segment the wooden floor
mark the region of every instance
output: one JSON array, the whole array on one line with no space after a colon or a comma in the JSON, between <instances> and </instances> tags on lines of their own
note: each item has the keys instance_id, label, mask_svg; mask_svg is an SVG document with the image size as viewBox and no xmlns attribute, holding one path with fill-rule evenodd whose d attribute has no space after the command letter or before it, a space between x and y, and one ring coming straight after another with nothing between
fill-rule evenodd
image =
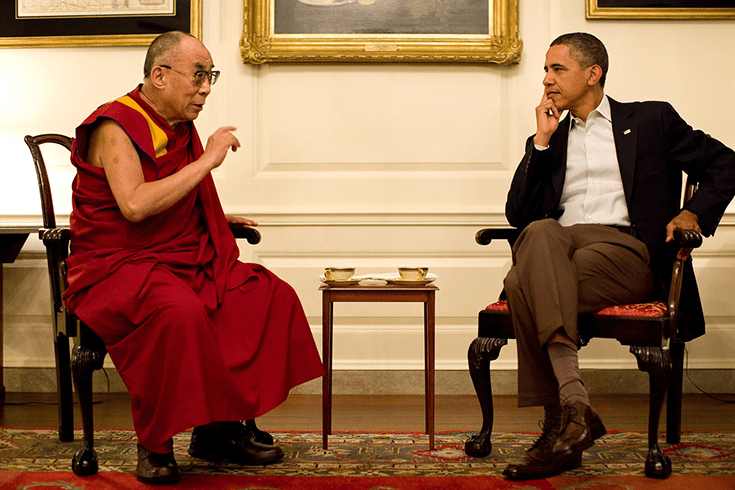
<instances>
[{"instance_id":1,"label":"wooden floor","mask_svg":"<svg viewBox=\"0 0 735 490\"><path fill-rule=\"evenodd\" d=\"M333 399L333 431L420 431L424 429L424 403L422 395L335 395ZM54 394L8 393L0 413L0 427L14 428L57 428L57 410ZM258 420L258 426L267 431L321 431L321 397L317 395L293 395L284 404ZM647 431L648 395L626 395L596 396L592 395L592 404L600 414L608 430ZM735 431L735 406L712 399L704 395L684 395L682 430L688 431ZM479 404L474 395L450 396L437 396L435 431L479 432L482 422ZM516 396L495 396L495 431L538 431L538 421L542 414L539 408L516 408ZM96 429L132 429L130 410L130 397L126 394L102 394L95 396L94 423ZM75 403L75 427L81 427L81 416ZM661 430L666 429L662 418Z\"/></svg>"}]
</instances>

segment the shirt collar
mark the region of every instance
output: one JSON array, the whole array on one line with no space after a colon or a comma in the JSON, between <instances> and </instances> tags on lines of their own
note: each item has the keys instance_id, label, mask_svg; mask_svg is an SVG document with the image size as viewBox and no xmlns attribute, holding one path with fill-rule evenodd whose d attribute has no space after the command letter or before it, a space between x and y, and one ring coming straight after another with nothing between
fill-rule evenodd
<instances>
[{"instance_id":1,"label":"shirt collar","mask_svg":"<svg viewBox=\"0 0 735 490\"><path fill-rule=\"evenodd\" d=\"M597 108L590 112L588 119L597 115L602 117L611 123L611 112L609 98L604 94L600 103ZM575 123L582 124L582 120L571 114L570 127L574 127Z\"/></svg>"}]
</instances>

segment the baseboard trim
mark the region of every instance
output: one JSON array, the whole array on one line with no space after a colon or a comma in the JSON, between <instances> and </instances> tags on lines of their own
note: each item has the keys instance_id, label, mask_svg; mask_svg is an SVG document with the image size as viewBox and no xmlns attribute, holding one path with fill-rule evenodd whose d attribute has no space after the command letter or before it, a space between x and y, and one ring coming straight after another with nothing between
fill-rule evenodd
<instances>
[{"instance_id":1,"label":"baseboard trim","mask_svg":"<svg viewBox=\"0 0 735 490\"><path fill-rule=\"evenodd\" d=\"M394 394L398 395L423 394L424 386L424 372L419 370L389 371L363 370L343 370L333 372L333 394ZM583 370L582 375L586 386L591 394L626 394L647 393L649 388L648 376L636 370ZM3 372L6 392L56 392L56 374L53 368L5 368ZM700 393L695 384L707 393L718 394L735 394L735 369L703 369L689 370L684 379L683 388L684 393ZM475 394L468 371L443 370L436 372L435 391L437 395L456 395ZM95 392L102 393L110 392L114 393L127 391L118 373L113 368L95 372L93 388ZM494 370L492 372L492 390L494 394L508 395L517 394L517 372L513 370ZM321 394L322 380L316 379L292 389L291 394Z\"/></svg>"}]
</instances>

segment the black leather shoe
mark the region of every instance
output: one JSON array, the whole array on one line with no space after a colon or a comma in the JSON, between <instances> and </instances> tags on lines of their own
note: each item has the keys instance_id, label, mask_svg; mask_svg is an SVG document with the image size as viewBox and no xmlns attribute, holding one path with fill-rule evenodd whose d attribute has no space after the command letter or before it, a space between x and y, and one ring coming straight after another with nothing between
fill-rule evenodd
<instances>
[{"instance_id":1,"label":"black leather shoe","mask_svg":"<svg viewBox=\"0 0 735 490\"><path fill-rule=\"evenodd\" d=\"M545 425L544 422L539 422L543 432L526 453L519 463L510 464L503 472L503 475L510 480L527 480L548 478L559 474L565 471L578 468L582 463L581 456L577 459L565 462L554 460L551 449L557 437L561 424L557 418L557 423L553 425Z\"/></svg>"},{"instance_id":2,"label":"black leather shoe","mask_svg":"<svg viewBox=\"0 0 735 490\"><path fill-rule=\"evenodd\" d=\"M146 449L138 443L137 447L138 453L138 461L135 474L137 479L141 482L154 485L164 485L179 483L180 478L176 461L172 452L164 454L154 453Z\"/></svg>"},{"instance_id":3,"label":"black leather shoe","mask_svg":"<svg viewBox=\"0 0 735 490\"><path fill-rule=\"evenodd\" d=\"M562 429L552 448L552 457L561 462L571 461L581 457L581 453L593 445L595 440L606 434L606 430L597 412L590 406L580 401L575 401L563 406L562 421Z\"/></svg>"},{"instance_id":4,"label":"black leather shoe","mask_svg":"<svg viewBox=\"0 0 735 490\"><path fill-rule=\"evenodd\" d=\"M272 435L267 432L261 430L257 427L254 419L249 419L251 420L246 420L245 424L246 430L248 430L250 434L251 439L256 442L270 446L274 445L274 441Z\"/></svg>"},{"instance_id":5,"label":"black leather shoe","mask_svg":"<svg viewBox=\"0 0 735 490\"><path fill-rule=\"evenodd\" d=\"M244 465L266 465L278 462L283 458L284 454L282 450L276 446L262 444L253 440L250 432L240 422L230 422L221 424L215 429L210 428L213 424L194 428L188 453L193 457L213 461L229 462Z\"/></svg>"}]
</instances>

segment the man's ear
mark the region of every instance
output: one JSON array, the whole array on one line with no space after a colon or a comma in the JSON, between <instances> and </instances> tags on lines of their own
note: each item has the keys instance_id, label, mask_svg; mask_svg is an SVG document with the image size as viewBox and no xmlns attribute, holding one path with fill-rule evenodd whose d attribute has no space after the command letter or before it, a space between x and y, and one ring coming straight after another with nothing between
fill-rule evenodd
<instances>
[{"instance_id":1,"label":"man's ear","mask_svg":"<svg viewBox=\"0 0 735 490\"><path fill-rule=\"evenodd\" d=\"M167 73L166 74L167 70L160 66L154 66L151 71L150 77L151 84L155 87L159 89L163 89L165 85Z\"/></svg>"},{"instance_id":2,"label":"man's ear","mask_svg":"<svg viewBox=\"0 0 735 490\"><path fill-rule=\"evenodd\" d=\"M590 69L590 73L588 77L588 85L593 86L599 82L603 74L602 68L598 65L593 65L588 69Z\"/></svg>"}]
</instances>

